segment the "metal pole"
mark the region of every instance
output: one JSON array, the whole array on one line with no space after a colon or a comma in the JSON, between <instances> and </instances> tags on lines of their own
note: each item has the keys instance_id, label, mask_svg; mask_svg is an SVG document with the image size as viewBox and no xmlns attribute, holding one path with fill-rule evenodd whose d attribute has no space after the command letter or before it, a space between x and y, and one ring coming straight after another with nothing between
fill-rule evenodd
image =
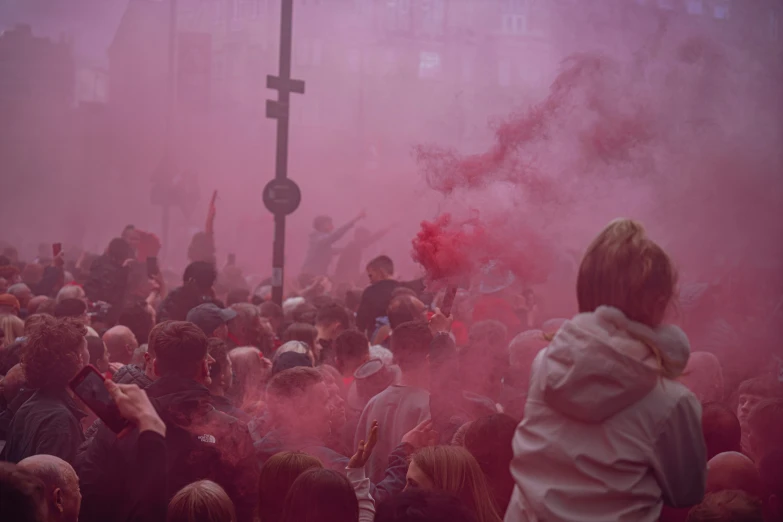
<instances>
[{"instance_id":1,"label":"metal pole","mask_svg":"<svg viewBox=\"0 0 783 522\"><path fill-rule=\"evenodd\" d=\"M266 108L267 117L277 119L277 136L275 180L287 180L289 123L290 119L290 94L294 92L304 94L304 81L291 79L292 28L293 10L293 0L282 0L281 12L279 72L277 77L267 76L267 87L278 91L278 101L268 100ZM283 297L285 250L285 213L275 212L275 231L273 247L272 296L273 301L281 306Z\"/></svg>"}]
</instances>

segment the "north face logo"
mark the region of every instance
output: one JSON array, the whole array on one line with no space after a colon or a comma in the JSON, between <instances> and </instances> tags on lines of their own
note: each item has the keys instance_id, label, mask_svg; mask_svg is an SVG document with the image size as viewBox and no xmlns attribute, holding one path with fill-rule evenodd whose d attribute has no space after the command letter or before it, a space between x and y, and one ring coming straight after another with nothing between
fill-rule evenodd
<instances>
[{"instance_id":1,"label":"north face logo","mask_svg":"<svg viewBox=\"0 0 783 522\"><path fill-rule=\"evenodd\" d=\"M199 441L200 441L204 443L214 444L216 443L216 439L213 435L205 434L197 437Z\"/></svg>"}]
</instances>

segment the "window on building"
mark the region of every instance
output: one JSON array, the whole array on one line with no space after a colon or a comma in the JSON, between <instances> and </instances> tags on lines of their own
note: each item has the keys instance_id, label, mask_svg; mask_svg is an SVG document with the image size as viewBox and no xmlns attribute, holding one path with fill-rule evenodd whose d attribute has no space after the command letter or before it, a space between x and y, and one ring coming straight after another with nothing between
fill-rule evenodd
<instances>
[{"instance_id":1,"label":"window on building","mask_svg":"<svg viewBox=\"0 0 783 522\"><path fill-rule=\"evenodd\" d=\"M724 20L729 18L729 9L728 5L716 5L713 9L713 14L714 18L719 19L724 19Z\"/></svg>"},{"instance_id":2,"label":"window on building","mask_svg":"<svg viewBox=\"0 0 783 522\"><path fill-rule=\"evenodd\" d=\"M703 0L687 0L686 5L687 13L695 15L699 15L703 14L704 9Z\"/></svg>"},{"instance_id":3,"label":"window on building","mask_svg":"<svg viewBox=\"0 0 783 522\"><path fill-rule=\"evenodd\" d=\"M439 75L441 68L441 61L440 54L436 52L427 51L423 51L420 53L419 68L419 78L434 78Z\"/></svg>"},{"instance_id":4,"label":"window on building","mask_svg":"<svg viewBox=\"0 0 783 522\"><path fill-rule=\"evenodd\" d=\"M502 29L504 33L511 34L524 34L527 30L527 19L525 15L513 14L505 14L502 18Z\"/></svg>"}]
</instances>

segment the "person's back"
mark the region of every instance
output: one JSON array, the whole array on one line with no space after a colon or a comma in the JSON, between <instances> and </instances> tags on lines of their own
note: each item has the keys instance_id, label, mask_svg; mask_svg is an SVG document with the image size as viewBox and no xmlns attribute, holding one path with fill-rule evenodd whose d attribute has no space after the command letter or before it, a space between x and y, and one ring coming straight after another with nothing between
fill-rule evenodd
<instances>
[{"instance_id":1,"label":"person's back","mask_svg":"<svg viewBox=\"0 0 783 522\"><path fill-rule=\"evenodd\" d=\"M657 521L663 504L683 508L700 502L705 489L706 455L700 424L701 407L693 394L674 380L686 365L690 347L684 334L676 327L660 326L674 291L675 277L666 253L645 237L640 225L627 221L616 221L604 230L589 248L581 265L577 288L581 314L564 324L550 345L539 353L534 363L525 414L515 436L512 470L517 485L506 515L506 521L531 520L584 521ZM653 269L647 273L638 270L646 261Z\"/></svg>"},{"instance_id":2,"label":"person's back","mask_svg":"<svg viewBox=\"0 0 783 522\"><path fill-rule=\"evenodd\" d=\"M212 480L224 488L235 505L239 522L251 521L256 499L257 470L252 458L252 441L245 425L234 418L215 409L211 403L211 395L205 386L210 384L209 367L212 360L208 354L207 338L197 326L184 322L166 322L155 327L150 335L149 351L158 378L146 390L154 407L166 425L167 459L167 494L169 498L186 485L202 479ZM105 520L122 519L130 510L126 489L137 473L134 457L139 434L136 429L124 437L118 437L102 424L96 436L80 453L75 466L80 477L84 497L80 522L101 522Z\"/></svg>"},{"instance_id":3,"label":"person's back","mask_svg":"<svg viewBox=\"0 0 783 522\"><path fill-rule=\"evenodd\" d=\"M399 326L394 332L392 350L395 355L395 360L403 371L402 384L390 386L369 401L358 421L354 442L354 446L365 439L373 422L377 420L380 426L378 442L366 465L367 475L374 482L380 481L387 466L387 460L392 451L400 442L403 435L430 416L428 381L423 375L428 375L429 370L426 361L432 336L426 323L417 323L409 322Z\"/></svg>"},{"instance_id":4,"label":"person's back","mask_svg":"<svg viewBox=\"0 0 783 522\"><path fill-rule=\"evenodd\" d=\"M362 293L357 312L356 327L370 337L376 329L376 318L386 316L387 310L392 300L392 294L401 284L393 279L394 267L392 260L387 256L380 256L368 262L366 270L371 283Z\"/></svg>"}]
</instances>

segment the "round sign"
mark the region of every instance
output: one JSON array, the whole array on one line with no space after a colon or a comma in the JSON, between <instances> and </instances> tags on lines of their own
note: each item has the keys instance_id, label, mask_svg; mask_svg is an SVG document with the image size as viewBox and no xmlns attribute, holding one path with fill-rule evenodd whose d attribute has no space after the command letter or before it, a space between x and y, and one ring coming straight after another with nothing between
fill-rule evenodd
<instances>
[{"instance_id":1,"label":"round sign","mask_svg":"<svg viewBox=\"0 0 783 522\"><path fill-rule=\"evenodd\" d=\"M288 215L294 212L298 207L301 201L301 192L297 184L293 181L287 178L275 178L266 185L263 191L263 202L267 209L274 214Z\"/></svg>"}]
</instances>

